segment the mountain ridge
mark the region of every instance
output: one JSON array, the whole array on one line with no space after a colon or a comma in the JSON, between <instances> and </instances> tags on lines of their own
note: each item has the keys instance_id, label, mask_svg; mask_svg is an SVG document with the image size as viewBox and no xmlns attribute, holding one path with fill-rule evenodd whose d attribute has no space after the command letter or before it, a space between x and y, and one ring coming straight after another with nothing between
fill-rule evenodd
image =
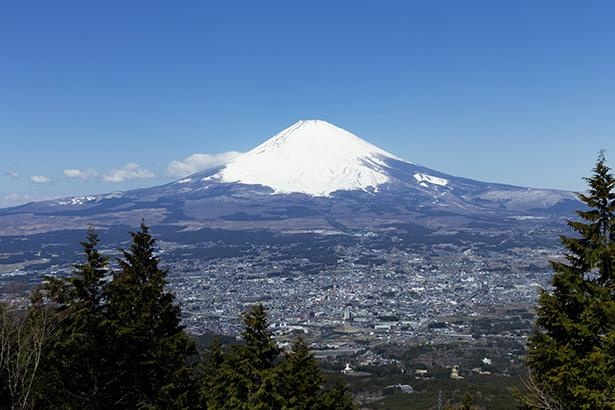
<instances>
[{"instance_id":1,"label":"mountain ridge","mask_svg":"<svg viewBox=\"0 0 615 410\"><path fill-rule=\"evenodd\" d=\"M399 158L347 131L321 120L298 121L251 150L220 167L196 173L187 177L158 186L108 194L71 197L51 201L37 202L0 210L0 235L13 234L95 225L102 226L138 224L141 219L147 219L153 224L174 224L189 229L212 227L223 229L338 229L345 226L349 229L376 228L392 223L416 223L423 226L460 227L488 219L497 223L532 218L558 220L579 205L574 193L565 191L518 187L504 184L483 182L451 175Z\"/></svg>"}]
</instances>

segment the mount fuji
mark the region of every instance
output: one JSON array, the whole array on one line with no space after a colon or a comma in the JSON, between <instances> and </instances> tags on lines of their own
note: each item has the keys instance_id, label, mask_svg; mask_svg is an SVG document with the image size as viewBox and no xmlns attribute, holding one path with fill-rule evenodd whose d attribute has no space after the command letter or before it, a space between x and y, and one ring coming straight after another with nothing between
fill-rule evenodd
<instances>
[{"instance_id":1,"label":"mount fuji","mask_svg":"<svg viewBox=\"0 0 615 410\"><path fill-rule=\"evenodd\" d=\"M171 226L183 231L198 231L202 229L243 230L260 229L283 232L346 232L369 229L393 229L400 226L415 226L430 230L462 229L470 230L477 226L498 229L505 227L528 227L528 220L542 225L562 222L563 215L567 217L580 205L573 193L564 191L528 188L478 181L449 175L400 158L377 147L343 129L321 120L305 120L297 122L256 147L220 167L200 172L164 185L131 191L39 202L0 210L0 235L27 235L59 230L82 229L92 224L104 229L114 226L134 226L144 219L148 224Z\"/></svg>"},{"instance_id":2,"label":"mount fuji","mask_svg":"<svg viewBox=\"0 0 615 410\"><path fill-rule=\"evenodd\" d=\"M314 196L330 196L334 191L375 190L380 185L392 181L387 161L401 160L347 131L321 120L299 121L250 151L231 162L210 179L228 183L238 183L269 186L276 194L289 193L302 193Z\"/></svg>"}]
</instances>

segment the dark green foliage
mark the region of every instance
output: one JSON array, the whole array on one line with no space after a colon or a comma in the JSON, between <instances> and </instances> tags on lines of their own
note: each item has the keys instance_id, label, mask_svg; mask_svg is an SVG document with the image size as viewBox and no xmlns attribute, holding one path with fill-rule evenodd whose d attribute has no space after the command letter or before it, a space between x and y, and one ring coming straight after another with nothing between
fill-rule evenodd
<instances>
[{"instance_id":1,"label":"dark green foliage","mask_svg":"<svg viewBox=\"0 0 615 410\"><path fill-rule=\"evenodd\" d=\"M325 410L349 410L356 409L349 394L347 388L341 381L337 380L333 385L323 393L322 399L322 403L320 407L317 407Z\"/></svg>"},{"instance_id":2,"label":"dark green foliage","mask_svg":"<svg viewBox=\"0 0 615 410\"><path fill-rule=\"evenodd\" d=\"M116 407L132 407L153 406L163 408L182 408L195 399L191 394L192 371L187 365L187 358L196 352L194 344L190 340L180 324L180 308L174 302L174 294L165 291L166 281L166 271L159 268L159 259L154 254L155 241L149 233L146 225L142 224L139 232L131 233L132 243L129 251L122 251L123 257L120 261L120 271L115 273L107 292L109 314L108 318L112 325L115 350L113 353L117 372L120 376L114 380L115 402Z\"/></svg>"},{"instance_id":3,"label":"dark green foliage","mask_svg":"<svg viewBox=\"0 0 615 410\"><path fill-rule=\"evenodd\" d=\"M208 352L203 357L199 365L199 369L200 386L199 393L201 406L204 408L221 408L224 404L225 394L222 388L223 379L222 378L222 367L224 363L224 358L221 344L219 339L215 338Z\"/></svg>"},{"instance_id":4,"label":"dark green foliage","mask_svg":"<svg viewBox=\"0 0 615 410\"><path fill-rule=\"evenodd\" d=\"M539 299L537 313L537 329L529 341L528 365L531 370L531 378L528 384L530 393L524 401L531 407L549 404L557 408L584 409L615 409L615 279L613 275L615 256L615 180L601 153L590 178L586 178L589 186L588 193L579 195L579 199L587 205L587 210L577 211L580 221L570 221L569 225L577 234L573 237L562 236L562 242L566 250L566 262L552 262L554 271L552 292L542 291Z\"/></svg>"},{"instance_id":5,"label":"dark green foliage","mask_svg":"<svg viewBox=\"0 0 615 410\"><path fill-rule=\"evenodd\" d=\"M86 239L82 244L85 258L84 263L76 265L72 276L67 279L49 279L49 284L45 287L54 308L63 318L44 352L38 386L39 401L46 406L52 406L72 408L102 408L109 393L107 381L115 371L109 360L108 325L105 319L105 306L103 302L104 277L107 273L108 260L95 249L99 241L97 236L91 228Z\"/></svg>"},{"instance_id":6,"label":"dark green foliage","mask_svg":"<svg viewBox=\"0 0 615 410\"><path fill-rule=\"evenodd\" d=\"M282 365L282 373L285 377L282 388L284 396L287 398L287 404L290 408L303 409L309 409L318 408L319 401L322 401L319 396L324 379L318 366L303 339L299 338L294 342L290 353L286 355L286 359Z\"/></svg>"},{"instance_id":7,"label":"dark green foliage","mask_svg":"<svg viewBox=\"0 0 615 410\"><path fill-rule=\"evenodd\" d=\"M198 402L191 368L187 364L188 358L195 353L195 348L180 324L180 312L172 293L165 291L166 272L158 267L159 260L154 254L155 241L148 232L148 228L142 224L139 232L131 233L132 245L119 262L121 268L110 277L107 259L97 251L98 238L91 229L82 245L86 259L84 263L76 266L72 276L66 279L50 279L45 288L51 307L63 317L62 323L45 349L40 376L37 383L37 395L40 407L47 408L185 408Z\"/></svg>"},{"instance_id":8,"label":"dark green foliage","mask_svg":"<svg viewBox=\"0 0 615 410\"><path fill-rule=\"evenodd\" d=\"M244 319L245 329L242 335L246 345L246 352L251 358L250 363L255 371L268 370L274 366L274 361L277 359L281 352L276 343L271 337L268 327L267 317L265 309L262 304L257 304L249 311L244 314Z\"/></svg>"},{"instance_id":9,"label":"dark green foliage","mask_svg":"<svg viewBox=\"0 0 615 410\"><path fill-rule=\"evenodd\" d=\"M324 387L324 377L303 339L296 340L290 352L284 354L269 332L266 311L262 305L257 305L244 314L245 329L242 335L244 343L224 350L216 340L195 370L190 360L197 350L180 323L180 311L173 294L165 290L167 272L159 267L159 259L155 254L155 242L143 223L139 231L131 234L132 243L129 249L122 252L118 271L110 272L107 259L97 251L98 238L92 229L82 245L86 261L75 266L72 275L65 279L48 278L48 282L37 291L23 317L28 318L33 337L35 344L27 344L23 354L29 357L41 353L40 368L29 366L24 370L34 382L33 401L19 385L21 397L31 404L25 407L71 409L127 409L140 408L163 409L308 409L321 410L354 408L351 398L343 385L337 384L329 388ZM0 379L0 409L5 403L17 401L4 382ZM0 340L14 343L12 333L3 332ZM7 370L0 365L0 375L5 379ZM5 316L6 306L0 305L1 318ZM18 324L16 320L4 320L10 324Z\"/></svg>"},{"instance_id":10,"label":"dark green foliage","mask_svg":"<svg viewBox=\"0 0 615 410\"><path fill-rule=\"evenodd\" d=\"M204 359L201 394L203 402L211 409L354 409L352 400L343 385L336 385L329 389L323 388L324 378L317 364L304 341L300 339L296 340L291 351L284 356L269 332L265 308L261 304L253 306L244 316L245 329L242 335L246 345L233 346L223 353L219 345L214 344Z\"/></svg>"},{"instance_id":11,"label":"dark green foliage","mask_svg":"<svg viewBox=\"0 0 615 410\"><path fill-rule=\"evenodd\" d=\"M262 305L257 305L244 315L245 330L242 335L246 344L241 346L233 346L223 355L221 363L218 356L220 347L214 346L206 359L210 363L218 367L218 372L213 377L215 381L206 385L202 390L209 408L231 408L242 409L281 408L282 399L276 362L280 355L280 350L268 331L268 327L265 310Z\"/></svg>"}]
</instances>

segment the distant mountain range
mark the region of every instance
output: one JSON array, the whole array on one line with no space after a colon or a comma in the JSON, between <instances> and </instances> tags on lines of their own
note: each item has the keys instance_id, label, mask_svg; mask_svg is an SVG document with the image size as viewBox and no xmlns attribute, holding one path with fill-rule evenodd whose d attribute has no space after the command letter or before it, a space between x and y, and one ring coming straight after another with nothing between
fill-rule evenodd
<instances>
[{"instance_id":1,"label":"distant mountain range","mask_svg":"<svg viewBox=\"0 0 615 410\"><path fill-rule=\"evenodd\" d=\"M182 230L195 231L204 228L235 230L262 229L287 232L322 232L361 229L384 229L407 224L433 229L470 229L474 226L492 226L496 228L525 221L560 222L563 216L569 217L580 204L573 193L559 190L525 188L501 184L482 182L450 175L401 159L330 123L318 119L297 122L258 146L221 167L198 173L165 185L111 194L74 197L28 204L0 210L0 235L25 235L52 231L84 228L91 224L103 229L119 225L133 227L143 219L150 225L173 225Z\"/></svg>"}]
</instances>

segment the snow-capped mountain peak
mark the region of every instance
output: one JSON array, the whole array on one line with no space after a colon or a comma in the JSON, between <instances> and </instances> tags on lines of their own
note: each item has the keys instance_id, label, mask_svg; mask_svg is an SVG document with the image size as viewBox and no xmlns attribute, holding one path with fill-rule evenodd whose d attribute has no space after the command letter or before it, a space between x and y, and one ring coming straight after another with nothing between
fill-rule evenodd
<instances>
[{"instance_id":1,"label":"snow-capped mountain peak","mask_svg":"<svg viewBox=\"0 0 615 410\"><path fill-rule=\"evenodd\" d=\"M208 180L218 180L222 182L261 185L272 188L275 193L288 193L297 192L317 196L327 196L337 190L361 190L376 189L380 185L391 181L387 171L387 161L400 159L347 131L322 120L303 120L297 122L250 151L236 158Z\"/></svg>"},{"instance_id":2,"label":"snow-capped mountain peak","mask_svg":"<svg viewBox=\"0 0 615 410\"><path fill-rule=\"evenodd\" d=\"M0 210L0 235L17 235L47 232L60 229L82 229L92 224L103 226L123 226L137 224L145 217L161 224L176 224L194 233L202 229L289 229L294 232L365 229L389 229L397 223L415 230L412 226L470 228L494 225L498 229L513 221L537 220L544 218L550 224L582 205L571 192L534 189L477 181L448 174L403 160L328 122L317 120L297 122L250 151L237 157L222 167L199 172L185 178L163 185L116 193L65 198L53 201L37 202Z\"/></svg>"}]
</instances>

